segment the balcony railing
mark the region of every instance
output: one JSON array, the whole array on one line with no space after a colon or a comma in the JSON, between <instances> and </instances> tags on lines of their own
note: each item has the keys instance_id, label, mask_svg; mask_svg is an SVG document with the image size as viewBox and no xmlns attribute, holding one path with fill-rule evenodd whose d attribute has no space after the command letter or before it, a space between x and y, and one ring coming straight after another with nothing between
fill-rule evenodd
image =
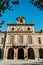
<instances>
[{"instance_id":1,"label":"balcony railing","mask_svg":"<svg viewBox=\"0 0 43 65\"><path fill-rule=\"evenodd\" d=\"M15 46L26 46L28 44L24 43L15 43L11 45Z\"/></svg>"}]
</instances>

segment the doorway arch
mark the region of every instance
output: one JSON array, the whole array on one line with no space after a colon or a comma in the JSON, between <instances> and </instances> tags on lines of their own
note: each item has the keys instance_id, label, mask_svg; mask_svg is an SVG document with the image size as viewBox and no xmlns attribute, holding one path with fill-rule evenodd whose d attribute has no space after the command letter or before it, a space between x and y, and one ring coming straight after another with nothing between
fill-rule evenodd
<instances>
[{"instance_id":1,"label":"doorway arch","mask_svg":"<svg viewBox=\"0 0 43 65\"><path fill-rule=\"evenodd\" d=\"M4 58L3 57L3 54L1 48L0 50L0 59Z\"/></svg>"},{"instance_id":2,"label":"doorway arch","mask_svg":"<svg viewBox=\"0 0 43 65\"><path fill-rule=\"evenodd\" d=\"M14 52L13 48L9 48L8 53L7 59L14 59Z\"/></svg>"},{"instance_id":3,"label":"doorway arch","mask_svg":"<svg viewBox=\"0 0 43 65\"><path fill-rule=\"evenodd\" d=\"M43 56L43 49L41 48L39 48L39 58L41 58L42 60Z\"/></svg>"},{"instance_id":4,"label":"doorway arch","mask_svg":"<svg viewBox=\"0 0 43 65\"><path fill-rule=\"evenodd\" d=\"M35 57L33 48L29 48L28 51L28 59L35 59Z\"/></svg>"},{"instance_id":5,"label":"doorway arch","mask_svg":"<svg viewBox=\"0 0 43 65\"><path fill-rule=\"evenodd\" d=\"M18 51L18 59L24 59L24 52L23 48L19 48Z\"/></svg>"}]
</instances>

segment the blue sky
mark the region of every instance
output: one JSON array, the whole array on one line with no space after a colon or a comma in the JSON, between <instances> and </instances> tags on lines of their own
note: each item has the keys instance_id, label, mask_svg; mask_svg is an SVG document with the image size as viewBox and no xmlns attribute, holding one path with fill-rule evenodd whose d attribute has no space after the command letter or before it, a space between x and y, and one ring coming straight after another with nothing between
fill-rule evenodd
<instances>
[{"instance_id":1,"label":"blue sky","mask_svg":"<svg viewBox=\"0 0 43 65\"><path fill-rule=\"evenodd\" d=\"M0 21L5 20L5 24L3 24L2 28L0 30L5 30L6 32L7 28L7 23L16 23L16 18L20 16L24 16L26 19L26 23L34 23L35 24L35 28L34 26L35 30L39 30L43 29L43 11L40 10L35 7L30 3L28 2L31 0L19 0L20 4L19 2L19 5L15 5L13 6L14 10L14 11L9 10L11 11L7 10L3 13L3 17L0 17Z\"/></svg>"}]
</instances>

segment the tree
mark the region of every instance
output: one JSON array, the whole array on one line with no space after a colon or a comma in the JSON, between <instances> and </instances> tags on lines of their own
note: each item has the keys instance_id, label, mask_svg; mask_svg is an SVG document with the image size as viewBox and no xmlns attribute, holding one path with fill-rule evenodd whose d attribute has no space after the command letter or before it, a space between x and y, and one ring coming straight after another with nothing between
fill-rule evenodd
<instances>
[{"instance_id":1,"label":"tree","mask_svg":"<svg viewBox=\"0 0 43 65\"><path fill-rule=\"evenodd\" d=\"M43 10L43 0L31 0L30 2L35 6L40 9Z\"/></svg>"},{"instance_id":2,"label":"tree","mask_svg":"<svg viewBox=\"0 0 43 65\"><path fill-rule=\"evenodd\" d=\"M19 1L17 0L0 0L0 17L3 15L1 14L5 12L4 11L8 9L8 10L12 10L13 11L12 7L10 3L12 3L12 5L16 5L14 4L18 5L19 3Z\"/></svg>"},{"instance_id":3,"label":"tree","mask_svg":"<svg viewBox=\"0 0 43 65\"><path fill-rule=\"evenodd\" d=\"M0 23L0 28L1 28L5 21L3 19Z\"/></svg>"}]
</instances>

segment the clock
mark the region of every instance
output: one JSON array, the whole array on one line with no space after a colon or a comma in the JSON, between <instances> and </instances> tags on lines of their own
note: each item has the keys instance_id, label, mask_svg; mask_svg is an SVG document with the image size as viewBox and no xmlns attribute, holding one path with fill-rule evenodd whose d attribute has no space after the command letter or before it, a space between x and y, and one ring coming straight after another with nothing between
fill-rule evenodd
<instances>
[{"instance_id":1,"label":"clock","mask_svg":"<svg viewBox=\"0 0 43 65\"><path fill-rule=\"evenodd\" d=\"M18 26L18 31L22 31L22 26Z\"/></svg>"}]
</instances>

